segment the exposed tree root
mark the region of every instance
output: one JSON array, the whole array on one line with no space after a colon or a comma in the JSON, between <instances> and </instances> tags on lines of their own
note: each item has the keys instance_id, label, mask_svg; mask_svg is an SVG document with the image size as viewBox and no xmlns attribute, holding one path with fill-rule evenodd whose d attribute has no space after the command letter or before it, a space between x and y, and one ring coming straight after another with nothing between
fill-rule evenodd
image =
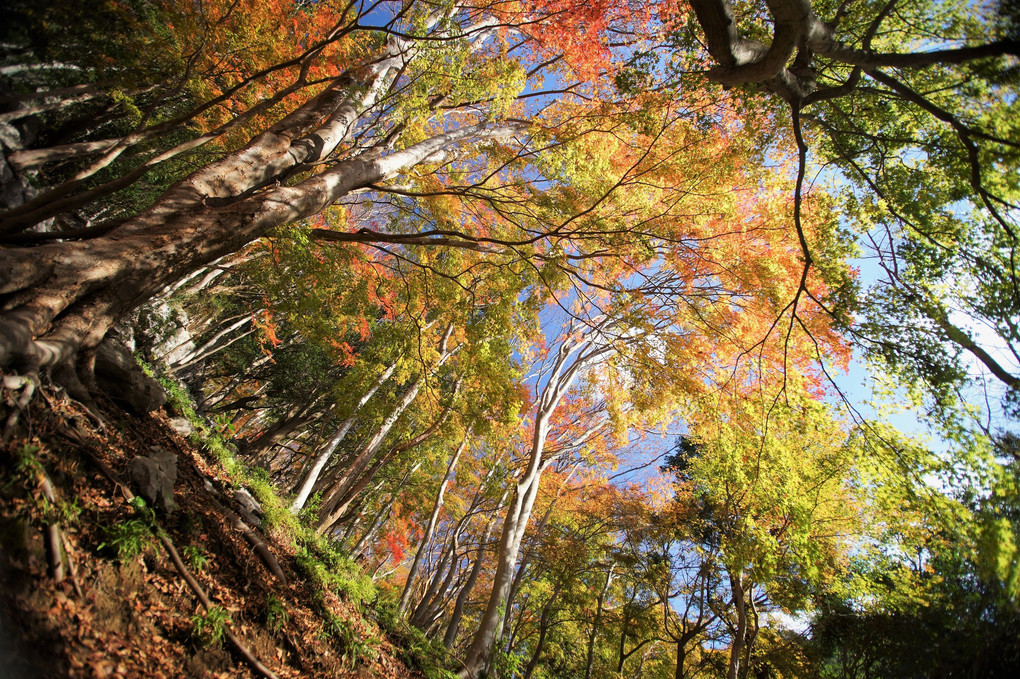
<instances>
[{"instance_id":1,"label":"exposed tree root","mask_svg":"<svg viewBox=\"0 0 1020 679\"><path fill-rule=\"evenodd\" d=\"M56 582L62 582L65 578L65 565L66 567L66 577L69 577L76 593L80 599L84 597L78 577L70 542L62 528L60 523L55 521L47 526L46 533L47 550L50 558L51 574ZM58 502L53 484L43 469L39 469L38 475L41 488L44 496L51 506L57 506Z\"/></svg>"},{"instance_id":2,"label":"exposed tree root","mask_svg":"<svg viewBox=\"0 0 1020 679\"><path fill-rule=\"evenodd\" d=\"M186 567L168 535L158 525L154 525L153 531L170 557L175 567L206 611L214 607L214 605L195 578ZM252 652L229 628L224 628L224 635L238 653L254 670L267 679L278 679L277 675L260 661ZM89 449L82 449L100 470L118 489L127 502L131 503L135 497L131 490L115 476L111 469L99 459Z\"/></svg>"},{"instance_id":3,"label":"exposed tree root","mask_svg":"<svg viewBox=\"0 0 1020 679\"><path fill-rule=\"evenodd\" d=\"M265 543L237 514L210 496L210 500L215 504L217 509L231 524L237 530L242 533L252 546L264 564L283 585L288 585L288 581L276 557Z\"/></svg>"},{"instance_id":4,"label":"exposed tree root","mask_svg":"<svg viewBox=\"0 0 1020 679\"><path fill-rule=\"evenodd\" d=\"M168 536L163 531L157 531L157 536L170 556L177 570L185 580L189 587L207 611L214 606L199 584L187 569ZM226 627L224 634L238 652L253 669L267 679L278 679L277 675L270 669L264 665L230 629Z\"/></svg>"},{"instance_id":5,"label":"exposed tree root","mask_svg":"<svg viewBox=\"0 0 1020 679\"><path fill-rule=\"evenodd\" d=\"M0 442L5 443L10 437L21 415L26 409L34 394L38 380L35 375L4 375L3 380L3 388L13 392L21 389L22 393L14 402L11 411L6 420Z\"/></svg>"}]
</instances>

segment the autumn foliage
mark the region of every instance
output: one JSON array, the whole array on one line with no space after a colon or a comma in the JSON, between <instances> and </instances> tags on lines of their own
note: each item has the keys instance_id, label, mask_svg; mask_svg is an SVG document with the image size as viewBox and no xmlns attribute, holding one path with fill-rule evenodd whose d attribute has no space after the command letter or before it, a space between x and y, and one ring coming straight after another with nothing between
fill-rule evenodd
<instances>
[{"instance_id":1,"label":"autumn foliage","mask_svg":"<svg viewBox=\"0 0 1020 679\"><path fill-rule=\"evenodd\" d=\"M427 677L727 676L841 676L838 658L881 654L861 632L847 640L840 621L924 619L936 599L970 620L1015 620L1018 576L1011 466L1017 444L991 415L975 426L964 393L974 383L961 357L969 355L1004 384L1007 416L1016 355L1014 191L1010 74L976 60L1016 54L1012 18L985 26L996 41L976 47L982 21L952 4L846 3L837 10L788 2L569 0L353 3L342 0L91 1L82 10L19 3L21 52L3 52L3 133L40 130L37 141L4 142L3 168L19 201L0 214L0 367L4 372L4 440L18 441L16 478L33 476L34 422L46 422L44 464L60 436L94 452L101 427L88 428L88 446L52 422L63 407L48 379L105 421L111 352L128 363L133 350L170 389L175 426L201 445L192 452L171 433L203 510L200 518L109 507L92 485L81 487L93 514L110 517L171 521L174 539L209 535L259 558L233 560L225 548L208 578L246 590L255 572L296 581L294 629L343 660L304 662L276 602L229 596L239 634L279 624L256 651L285 675L320 671L363 676L375 656L393 674L393 650ZM923 404L948 434L936 453L853 409L838 384L863 354L907 380L888 392ZM0 504L51 528L74 513L0 491ZM961 319L966 309L1007 342L994 357ZM812 616L830 637L795 634L786 623ZM100 41L93 6L106 10L118 35ZM181 637L181 619L159 604L164 636ZM890 35L933 48L902 55ZM221 615L209 602L196 617L203 630ZM918 170L938 162L948 174L918 182ZM978 103L952 113L956 88ZM82 542L106 550L93 529ZM149 579L172 596L164 575ZM136 441L110 449L145 451Z\"/></svg>"}]
</instances>

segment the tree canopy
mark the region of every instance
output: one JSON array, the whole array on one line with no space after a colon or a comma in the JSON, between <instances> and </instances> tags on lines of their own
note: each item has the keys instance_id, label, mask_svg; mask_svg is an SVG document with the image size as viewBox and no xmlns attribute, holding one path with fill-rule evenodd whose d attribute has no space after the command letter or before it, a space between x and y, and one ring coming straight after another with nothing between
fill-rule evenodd
<instances>
[{"instance_id":1,"label":"tree canopy","mask_svg":"<svg viewBox=\"0 0 1020 679\"><path fill-rule=\"evenodd\" d=\"M9 3L1 31L0 367L13 404L24 410L37 384L52 383L93 409L110 382L111 357L136 353L193 392L196 416L212 417L248 469L258 468L310 530L363 562L396 600L395 613L458 656L460 676L940 676L955 665L976 673L1005 671L970 647L979 636L1002 658L1013 658L1019 597L1015 423L1020 415L1018 8L1017 3L767 0L368 2L338 0ZM934 444L898 432L841 386L846 371L867 372L927 418ZM944 641L945 651L905 664L906 649ZM917 625L924 643L895 630Z\"/></svg>"}]
</instances>

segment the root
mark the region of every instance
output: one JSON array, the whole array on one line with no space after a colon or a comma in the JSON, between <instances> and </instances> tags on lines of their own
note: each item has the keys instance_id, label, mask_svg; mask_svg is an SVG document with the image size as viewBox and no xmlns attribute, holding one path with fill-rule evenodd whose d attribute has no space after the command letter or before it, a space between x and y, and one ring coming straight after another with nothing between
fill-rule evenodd
<instances>
[{"instance_id":1,"label":"root","mask_svg":"<svg viewBox=\"0 0 1020 679\"><path fill-rule=\"evenodd\" d=\"M84 596L77 575L77 569L74 562L72 549L70 543L59 522L54 522L46 527L46 543L50 560L51 574L56 583L62 582L66 576L69 576L76 593L81 600ZM58 502L54 485L41 467L38 471L38 480L44 496L51 506L57 506ZM65 561L67 572L65 576Z\"/></svg>"},{"instance_id":2,"label":"root","mask_svg":"<svg viewBox=\"0 0 1020 679\"><path fill-rule=\"evenodd\" d=\"M184 564L180 556L169 537L157 524L153 528L154 533L169 555L176 569L206 611L213 608L213 604L198 582ZM262 663L258 659L246 645L235 635L231 629L226 628L223 634L242 658L259 674L267 679L280 679L273 671ZM90 451L86 449L86 454L100 470L118 489L127 502L131 503L135 497L131 490L117 478L109 467L99 459Z\"/></svg>"},{"instance_id":3,"label":"root","mask_svg":"<svg viewBox=\"0 0 1020 679\"><path fill-rule=\"evenodd\" d=\"M237 514L210 496L210 500L214 503L218 511L227 518L233 527L244 535L265 565L284 586L288 585L287 579L276 557L265 543Z\"/></svg>"},{"instance_id":4,"label":"root","mask_svg":"<svg viewBox=\"0 0 1020 679\"><path fill-rule=\"evenodd\" d=\"M50 369L50 376L54 383L63 388L69 397L79 403L97 419L101 421L103 420L92 394L80 378L76 369L75 360L61 362Z\"/></svg>"},{"instance_id":5,"label":"root","mask_svg":"<svg viewBox=\"0 0 1020 679\"><path fill-rule=\"evenodd\" d=\"M59 523L53 523L46 526L46 544L51 576L56 583L63 582L65 578L64 563L64 558L62 546L62 537Z\"/></svg>"},{"instance_id":6,"label":"root","mask_svg":"<svg viewBox=\"0 0 1020 679\"><path fill-rule=\"evenodd\" d=\"M6 443L12 434L21 414L27 411L27 407L35 392L38 382L37 377L33 375L4 375L3 380L3 388L12 392L22 390L21 394L14 402L10 413L5 423L0 443Z\"/></svg>"},{"instance_id":7,"label":"root","mask_svg":"<svg viewBox=\"0 0 1020 679\"><path fill-rule=\"evenodd\" d=\"M177 570L185 580L189 587L207 611L214 606L192 574L188 571L177 551L168 537L162 531L158 531L158 537L171 558ZM267 679L278 679L277 675L269 668L260 662L257 658L236 636L230 629L226 627L224 634L238 652L252 668Z\"/></svg>"},{"instance_id":8,"label":"root","mask_svg":"<svg viewBox=\"0 0 1020 679\"><path fill-rule=\"evenodd\" d=\"M65 533L61 533L61 537L68 568L68 573L73 587L79 599L84 599L84 595L80 583L76 566L74 560L71 545Z\"/></svg>"},{"instance_id":9,"label":"root","mask_svg":"<svg viewBox=\"0 0 1020 679\"><path fill-rule=\"evenodd\" d=\"M60 583L65 579L63 546L63 538L59 522L55 521L46 526L46 538L47 550L49 557L51 574L55 582ZM44 496L49 503L51 507L56 507L58 502L52 482L41 468L38 472L38 480Z\"/></svg>"}]
</instances>

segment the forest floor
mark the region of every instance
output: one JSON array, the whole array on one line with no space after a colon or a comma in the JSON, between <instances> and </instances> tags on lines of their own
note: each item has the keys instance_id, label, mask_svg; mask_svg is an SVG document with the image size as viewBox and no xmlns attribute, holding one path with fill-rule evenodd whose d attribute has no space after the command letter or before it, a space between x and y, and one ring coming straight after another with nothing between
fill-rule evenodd
<instances>
[{"instance_id":1,"label":"forest floor","mask_svg":"<svg viewBox=\"0 0 1020 679\"><path fill-rule=\"evenodd\" d=\"M432 650L422 651L422 640L397 622L391 608L382 605L371 581L354 564L302 536L295 520L279 521L272 529L255 529L248 540L237 522L242 509L231 503L240 476L216 456L216 446L195 445L195 437L183 438L170 425L171 407L146 415L128 415L110 403L99 403L98 417L57 391L40 388L23 411L12 404L16 394L6 391L0 419L4 437L0 458L0 675L17 678L54 677L387 677L449 676ZM175 509L151 508L132 498L129 465L134 457L155 451L176 455ZM258 541L272 556L259 558ZM265 525L274 525L267 507ZM279 575L270 567L275 556Z\"/></svg>"}]
</instances>

